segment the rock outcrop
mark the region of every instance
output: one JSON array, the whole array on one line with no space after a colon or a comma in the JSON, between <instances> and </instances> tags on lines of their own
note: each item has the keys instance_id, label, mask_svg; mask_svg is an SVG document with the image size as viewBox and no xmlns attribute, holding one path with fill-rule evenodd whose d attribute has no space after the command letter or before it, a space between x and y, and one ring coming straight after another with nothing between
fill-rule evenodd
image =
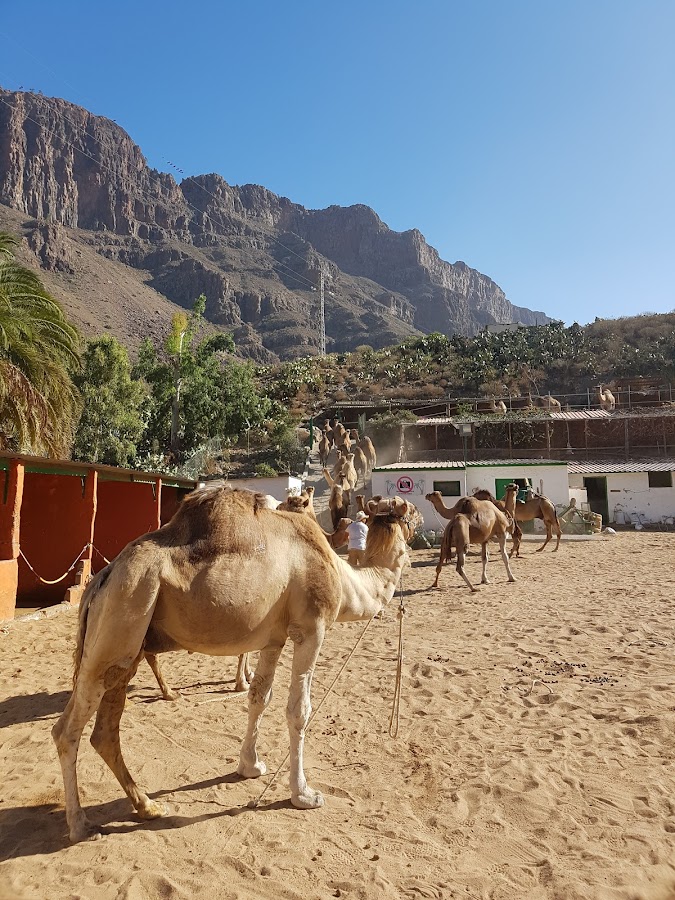
<instances>
[{"instance_id":1,"label":"rock outcrop","mask_svg":"<svg viewBox=\"0 0 675 900\"><path fill-rule=\"evenodd\" d=\"M238 335L240 350L255 359L271 361L318 350L318 301L315 287L320 269L330 289L326 310L328 349L344 351L363 343L379 347L418 332L473 333L487 323L513 321L529 324L550 321L544 314L514 307L494 281L461 263L445 263L419 231L393 232L365 205L308 210L257 185L231 186L218 173L189 178L178 185L172 176L149 169L139 148L117 124L57 98L0 90L0 203L23 215L22 230L28 246L44 269L56 278L77 275L83 245L117 266L132 267L140 286L182 306L190 306L197 295L207 294L207 318ZM86 328L97 322L97 309L87 309ZM112 284L108 306L114 309L114 279L106 279Z\"/></svg>"}]
</instances>

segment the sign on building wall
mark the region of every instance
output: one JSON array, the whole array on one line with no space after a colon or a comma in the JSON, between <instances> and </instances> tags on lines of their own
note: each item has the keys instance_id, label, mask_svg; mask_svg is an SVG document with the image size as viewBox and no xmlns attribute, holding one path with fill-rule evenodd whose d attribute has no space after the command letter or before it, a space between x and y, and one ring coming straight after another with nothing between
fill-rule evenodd
<instances>
[{"instance_id":1,"label":"sign on building wall","mask_svg":"<svg viewBox=\"0 0 675 900\"><path fill-rule=\"evenodd\" d=\"M425 495L425 479L423 478L416 480L411 476L407 475L401 475L395 482L387 479L386 486L388 496L400 495L404 496L414 494Z\"/></svg>"}]
</instances>

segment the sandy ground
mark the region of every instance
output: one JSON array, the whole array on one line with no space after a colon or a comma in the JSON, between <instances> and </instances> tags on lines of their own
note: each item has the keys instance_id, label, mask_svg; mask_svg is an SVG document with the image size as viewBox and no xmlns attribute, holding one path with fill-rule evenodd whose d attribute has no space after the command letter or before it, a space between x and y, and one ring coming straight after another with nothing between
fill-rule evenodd
<instances>
[{"instance_id":1,"label":"sandy ground","mask_svg":"<svg viewBox=\"0 0 675 900\"><path fill-rule=\"evenodd\" d=\"M235 774L239 743L245 727L246 697L233 693L234 660L173 654L162 657L165 675L184 695L177 703L162 702L145 662L134 680L121 729L127 762L140 783L169 806L170 816L150 823L139 821L108 769L84 740L79 769L83 800L93 820L108 831L100 841L70 846L66 835L61 776L48 730L68 699L75 612L42 621L14 623L0 635L0 772L0 897L147 900L158 898L464 898L590 900L664 900L675 896L675 670L672 659L675 627L675 535L640 533L594 542L561 545L560 553L535 554L531 543L515 566L518 583L509 585L499 559L491 561L492 583L472 597L450 566L442 574L441 591L430 592L436 553L412 552L413 568L405 576L404 664L399 736L387 735L394 687L398 624L393 610L371 626L340 682L322 707L307 738L306 767L310 783L324 791L327 803L321 810L299 811L290 807L287 771L283 771L256 811L246 808L268 780L245 781ZM287 754L285 705L290 653L285 651L260 740L272 772ZM324 644L313 693L315 707L364 626L336 625ZM468 570L479 579L479 560L472 556Z\"/></svg>"}]
</instances>

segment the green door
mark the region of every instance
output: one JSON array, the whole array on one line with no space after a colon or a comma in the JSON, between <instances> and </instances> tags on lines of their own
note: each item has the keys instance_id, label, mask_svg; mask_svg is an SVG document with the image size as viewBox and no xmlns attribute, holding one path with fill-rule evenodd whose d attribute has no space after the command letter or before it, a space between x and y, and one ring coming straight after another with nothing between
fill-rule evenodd
<instances>
[{"instance_id":1,"label":"green door","mask_svg":"<svg viewBox=\"0 0 675 900\"><path fill-rule=\"evenodd\" d=\"M527 479L501 479L495 479L495 497L499 500L503 500L505 495L505 489L507 485L514 483L518 484L520 489L516 498L523 501L526 499Z\"/></svg>"}]
</instances>

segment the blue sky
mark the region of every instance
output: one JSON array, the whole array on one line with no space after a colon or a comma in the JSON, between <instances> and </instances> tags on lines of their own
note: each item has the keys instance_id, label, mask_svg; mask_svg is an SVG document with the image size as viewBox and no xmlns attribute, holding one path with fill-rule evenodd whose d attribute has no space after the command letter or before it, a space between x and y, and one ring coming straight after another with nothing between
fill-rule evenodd
<instances>
[{"instance_id":1,"label":"blue sky","mask_svg":"<svg viewBox=\"0 0 675 900\"><path fill-rule=\"evenodd\" d=\"M342 0L338 3L260 0L207 0L189 5L168 0L118 0L112 5L79 0L36 0L4 8L0 23L0 85L14 90L20 85L62 97L115 120L129 132L154 167L170 172L169 159L190 175L216 171L232 184L258 183L308 208L366 203L395 231L417 227L447 261L463 260L495 280L514 304L540 309L567 322L675 309L675 4L670 0L409 0Z\"/></svg>"}]
</instances>

